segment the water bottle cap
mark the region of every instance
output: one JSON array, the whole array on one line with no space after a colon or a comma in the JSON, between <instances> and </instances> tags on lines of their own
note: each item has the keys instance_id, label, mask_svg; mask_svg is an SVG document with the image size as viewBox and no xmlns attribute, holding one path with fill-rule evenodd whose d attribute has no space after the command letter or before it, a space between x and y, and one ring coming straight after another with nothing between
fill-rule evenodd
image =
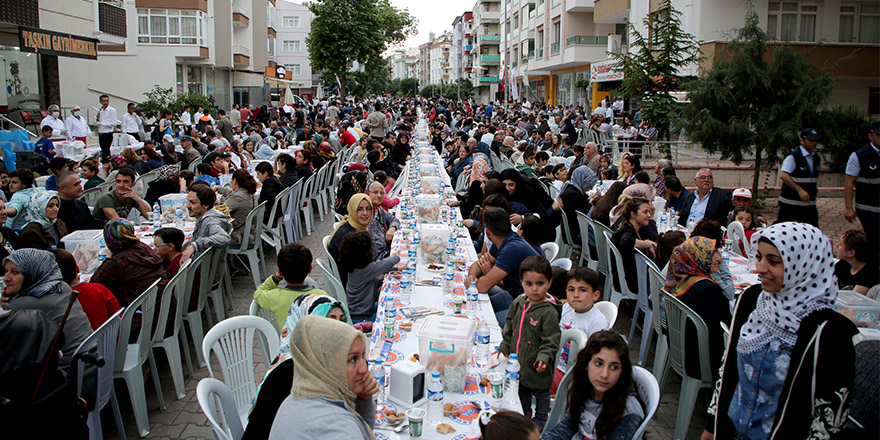
<instances>
[{"instance_id":1,"label":"water bottle cap","mask_svg":"<svg viewBox=\"0 0 880 440\"><path fill-rule=\"evenodd\" d=\"M472 287L476 287L476 281L471 281L470 284Z\"/></svg>"},{"instance_id":2,"label":"water bottle cap","mask_svg":"<svg viewBox=\"0 0 880 440\"><path fill-rule=\"evenodd\" d=\"M515 353L511 354L510 355L510 359L512 360L516 360L517 358L517 354Z\"/></svg>"},{"instance_id":3,"label":"water bottle cap","mask_svg":"<svg viewBox=\"0 0 880 440\"><path fill-rule=\"evenodd\" d=\"M434 378L438 378L440 377L440 373L438 371L434 371L432 374L433 379Z\"/></svg>"}]
</instances>

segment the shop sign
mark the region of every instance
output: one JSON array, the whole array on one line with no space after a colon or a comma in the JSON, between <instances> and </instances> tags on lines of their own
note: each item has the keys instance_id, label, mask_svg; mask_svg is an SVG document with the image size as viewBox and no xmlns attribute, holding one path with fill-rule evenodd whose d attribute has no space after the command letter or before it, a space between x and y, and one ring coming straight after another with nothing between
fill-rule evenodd
<instances>
[{"instance_id":1,"label":"shop sign","mask_svg":"<svg viewBox=\"0 0 880 440\"><path fill-rule=\"evenodd\" d=\"M24 27L20 27L20 51L51 55L97 60L97 50L98 40L91 38L38 29Z\"/></svg>"},{"instance_id":2,"label":"shop sign","mask_svg":"<svg viewBox=\"0 0 880 440\"><path fill-rule=\"evenodd\" d=\"M624 73L618 69L618 60L605 60L593 63L592 63L590 68L591 76L591 82L598 82L619 81L624 79Z\"/></svg>"}]
</instances>

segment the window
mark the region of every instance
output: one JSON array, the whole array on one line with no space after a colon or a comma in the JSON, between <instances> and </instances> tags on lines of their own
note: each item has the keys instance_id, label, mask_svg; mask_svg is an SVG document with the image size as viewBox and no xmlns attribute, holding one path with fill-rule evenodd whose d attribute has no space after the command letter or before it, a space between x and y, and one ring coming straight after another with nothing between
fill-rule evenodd
<instances>
[{"instance_id":1,"label":"window","mask_svg":"<svg viewBox=\"0 0 880 440\"><path fill-rule=\"evenodd\" d=\"M205 13L201 11L188 10L154 9L137 9L138 25L138 43L145 44L155 44L196 45L205 46L206 24Z\"/></svg>"},{"instance_id":2,"label":"window","mask_svg":"<svg viewBox=\"0 0 880 440\"><path fill-rule=\"evenodd\" d=\"M298 40L283 40L283 52L301 52L301 42Z\"/></svg>"},{"instance_id":3,"label":"window","mask_svg":"<svg viewBox=\"0 0 880 440\"><path fill-rule=\"evenodd\" d=\"M847 43L880 43L880 5L869 3L862 3L860 4L842 4L840 10L840 14L839 41Z\"/></svg>"},{"instance_id":4,"label":"window","mask_svg":"<svg viewBox=\"0 0 880 440\"><path fill-rule=\"evenodd\" d=\"M187 66L187 71L188 87L189 93L198 94L203 94L202 67L192 66Z\"/></svg>"},{"instance_id":5,"label":"window","mask_svg":"<svg viewBox=\"0 0 880 440\"><path fill-rule=\"evenodd\" d=\"M816 31L818 15L818 5L793 1L783 2L776 2L770 1L768 5L767 33L771 39L787 41L796 41L811 42L816 41Z\"/></svg>"},{"instance_id":6,"label":"window","mask_svg":"<svg viewBox=\"0 0 880 440\"><path fill-rule=\"evenodd\" d=\"M519 16L518 14L514 14L513 17L513 29L515 30L519 28Z\"/></svg>"},{"instance_id":7,"label":"window","mask_svg":"<svg viewBox=\"0 0 880 440\"><path fill-rule=\"evenodd\" d=\"M282 20L282 26L286 28L300 28L300 16L284 16Z\"/></svg>"},{"instance_id":8,"label":"window","mask_svg":"<svg viewBox=\"0 0 880 440\"><path fill-rule=\"evenodd\" d=\"M286 71L290 72L292 76L296 77L297 76L301 76L302 73L301 64L285 64L284 67Z\"/></svg>"}]
</instances>

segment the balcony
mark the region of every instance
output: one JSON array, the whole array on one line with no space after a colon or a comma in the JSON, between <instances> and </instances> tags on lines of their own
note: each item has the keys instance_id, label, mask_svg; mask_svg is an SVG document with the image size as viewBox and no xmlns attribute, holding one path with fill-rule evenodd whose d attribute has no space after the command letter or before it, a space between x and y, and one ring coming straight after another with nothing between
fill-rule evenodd
<instances>
[{"instance_id":1,"label":"balcony","mask_svg":"<svg viewBox=\"0 0 880 440\"><path fill-rule=\"evenodd\" d=\"M566 47L574 45L601 45L605 46L608 42L608 36L571 36L566 41Z\"/></svg>"},{"instance_id":2,"label":"balcony","mask_svg":"<svg viewBox=\"0 0 880 440\"><path fill-rule=\"evenodd\" d=\"M501 82L501 78L496 76L482 76L484 77L479 77L479 82L482 83L499 83Z\"/></svg>"},{"instance_id":3,"label":"balcony","mask_svg":"<svg viewBox=\"0 0 880 440\"><path fill-rule=\"evenodd\" d=\"M496 24L500 23L500 15L499 11L481 11L479 17L479 24Z\"/></svg>"},{"instance_id":4,"label":"balcony","mask_svg":"<svg viewBox=\"0 0 880 440\"><path fill-rule=\"evenodd\" d=\"M250 65L250 51L248 47L242 46L233 46L233 64L237 67L245 67Z\"/></svg>"},{"instance_id":5,"label":"balcony","mask_svg":"<svg viewBox=\"0 0 880 440\"><path fill-rule=\"evenodd\" d=\"M501 39L501 35L481 35L479 38L479 43L482 45L500 45Z\"/></svg>"},{"instance_id":6,"label":"balcony","mask_svg":"<svg viewBox=\"0 0 880 440\"><path fill-rule=\"evenodd\" d=\"M495 66L500 65L501 55L480 55L480 61L481 65L491 66Z\"/></svg>"},{"instance_id":7,"label":"balcony","mask_svg":"<svg viewBox=\"0 0 880 440\"><path fill-rule=\"evenodd\" d=\"M249 23L249 17L251 17L251 14L249 10L241 5L241 0L234 0L232 5L233 19L233 27L244 28L248 27Z\"/></svg>"},{"instance_id":8,"label":"balcony","mask_svg":"<svg viewBox=\"0 0 880 440\"><path fill-rule=\"evenodd\" d=\"M124 40L127 36L126 11L121 1L102 1L98 4L99 20L99 28L100 32L107 36L120 37Z\"/></svg>"},{"instance_id":9,"label":"balcony","mask_svg":"<svg viewBox=\"0 0 880 440\"><path fill-rule=\"evenodd\" d=\"M595 7L595 0L566 0L566 12L592 12Z\"/></svg>"},{"instance_id":10,"label":"balcony","mask_svg":"<svg viewBox=\"0 0 880 440\"><path fill-rule=\"evenodd\" d=\"M559 53L560 49L560 44L559 42L555 42L550 45L550 55L555 55Z\"/></svg>"},{"instance_id":11,"label":"balcony","mask_svg":"<svg viewBox=\"0 0 880 440\"><path fill-rule=\"evenodd\" d=\"M537 59L543 59L544 53L544 52L543 48L537 48L535 54Z\"/></svg>"},{"instance_id":12,"label":"balcony","mask_svg":"<svg viewBox=\"0 0 880 440\"><path fill-rule=\"evenodd\" d=\"M464 48L464 53L466 54L470 54L470 53L473 49L473 45L466 45Z\"/></svg>"},{"instance_id":13,"label":"balcony","mask_svg":"<svg viewBox=\"0 0 880 440\"><path fill-rule=\"evenodd\" d=\"M597 23L607 24L616 23L625 23L628 18L630 7L630 0L595 0L594 17L594 22Z\"/></svg>"}]
</instances>

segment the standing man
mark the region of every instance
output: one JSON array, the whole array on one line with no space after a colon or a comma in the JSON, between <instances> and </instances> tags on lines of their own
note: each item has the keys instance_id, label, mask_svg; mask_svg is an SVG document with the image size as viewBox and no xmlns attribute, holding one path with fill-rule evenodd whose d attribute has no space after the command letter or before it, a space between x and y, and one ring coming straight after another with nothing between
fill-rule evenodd
<instances>
[{"instance_id":1,"label":"standing man","mask_svg":"<svg viewBox=\"0 0 880 440\"><path fill-rule=\"evenodd\" d=\"M805 128L800 134L800 146L791 153L784 159L780 168L780 178L783 183L778 199L779 211L776 223L791 221L806 223L818 227L818 211L816 206L817 182L821 159L815 152L819 137L818 133L813 128Z\"/></svg>"},{"instance_id":2,"label":"standing man","mask_svg":"<svg viewBox=\"0 0 880 440\"><path fill-rule=\"evenodd\" d=\"M102 159L108 159L110 155L110 149L113 139L113 133L117 128L118 119L116 109L109 106L110 100L108 95L104 94L98 98L102 107L99 111L97 117L98 127L99 143L102 154Z\"/></svg>"},{"instance_id":3,"label":"standing man","mask_svg":"<svg viewBox=\"0 0 880 440\"><path fill-rule=\"evenodd\" d=\"M181 122L184 126L184 133L190 133L192 128L192 115L190 114L191 108L188 104L184 106L184 110L180 117Z\"/></svg>"},{"instance_id":4,"label":"standing man","mask_svg":"<svg viewBox=\"0 0 880 440\"><path fill-rule=\"evenodd\" d=\"M849 157L846 168L845 189L845 218L851 224L857 216L867 236L873 251L872 255L876 255L876 251L880 248L880 121L873 121L869 126L868 138L870 143L854 152ZM853 204L853 194L855 190L855 204Z\"/></svg>"},{"instance_id":5,"label":"standing man","mask_svg":"<svg viewBox=\"0 0 880 440\"><path fill-rule=\"evenodd\" d=\"M217 123L215 128L215 132L219 132L222 136L224 138L228 141L230 145L234 143L234 134L233 125L232 121L228 118L224 110L220 109L218 112L219 121Z\"/></svg>"},{"instance_id":6,"label":"standing man","mask_svg":"<svg viewBox=\"0 0 880 440\"><path fill-rule=\"evenodd\" d=\"M374 110L367 118L366 125L369 129L369 133L371 137L381 142L388 126L387 116L382 111L384 105L380 102L376 102L374 106Z\"/></svg>"},{"instance_id":7,"label":"standing man","mask_svg":"<svg viewBox=\"0 0 880 440\"><path fill-rule=\"evenodd\" d=\"M245 106L240 108L240 118L242 126L246 126L250 121L252 113L252 111L247 107L249 106Z\"/></svg>"},{"instance_id":8,"label":"standing man","mask_svg":"<svg viewBox=\"0 0 880 440\"><path fill-rule=\"evenodd\" d=\"M121 124L121 128L123 132L135 138L139 141L145 140L140 137L139 130L137 122L137 116L135 113L135 104L130 102L127 106L127 111L122 117Z\"/></svg>"},{"instance_id":9,"label":"standing man","mask_svg":"<svg viewBox=\"0 0 880 440\"><path fill-rule=\"evenodd\" d=\"M87 120L81 116L81 110L78 105L74 105L72 109L71 114L65 121L65 125L68 133L68 136L71 140L80 141L87 144L87 137L90 133L90 129Z\"/></svg>"},{"instance_id":10,"label":"standing man","mask_svg":"<svg viewBox=\"0 0 880 440\"><path fill-rule=\"evenodd\" d=\"M44 127L48 126L52 127L52 132L50 138L53 142L59 142L67 140L68 131L60 117L60 110L58 105L51 105L49 108L49 113L40 123L40 127Z\"/></svg>"},{"instance_id":11,"label":"standing man","mask_svg":"<svg viewBox=\"0 0 880 440\"><path fill-rule=\"evenodd\" d=\"M235 104L232 109L229 113L228 117L234 128L235 127L241 127L241 113L239 109L241 107L237 104Z\"/></svg>"}]
</instances>

